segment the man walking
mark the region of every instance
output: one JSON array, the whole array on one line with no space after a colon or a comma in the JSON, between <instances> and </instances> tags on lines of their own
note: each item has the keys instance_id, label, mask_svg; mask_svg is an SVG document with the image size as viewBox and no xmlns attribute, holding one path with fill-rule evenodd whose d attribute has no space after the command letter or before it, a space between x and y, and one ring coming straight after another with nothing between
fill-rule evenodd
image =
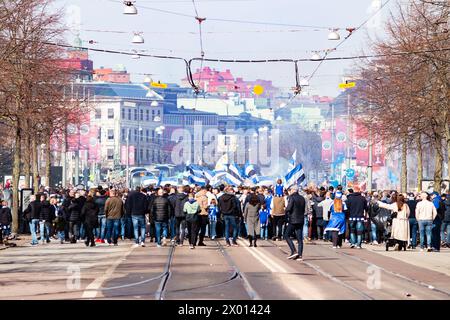
<instances>
[{"instance_id":1,"label":"man walking","mask_svg":"<svg viewBox=\"0 0 450 320\"><path fill-rule=\"evenodd\" d=\"M123 204L122 200L118 195L116 190L110 190L110 198L107 199L104 210L106 218L106 238L110 246L113 243L116 247L118 244L119 231L120 223L123 213Z\"/></svg>"},{"instance_id":2,"label":"man walking","mask_svg":"<svg viewBox=\"0 0 450 320\"><path fill-rule=\"evenodd\" d=\"M233 193L233 189L230 185L225 189L225 193L219 198L218 203L219 211L221 216L222 216L225 223L225 235L226 245L230 247L230 228L231 226L233 236L232 241L233 246L238 246L237 241L237 236L238 232L236 220L236 214L237 210L236 205L237 203L235 195Z\"/></svg>"},{"instance_id":3,"label":"man walking","mask_svg":"<svg viewBox=\"0 0 450 320\"><path fill-rule=\"evenodd\" d=\"M127 199L125 203L126 211L131 214L134 231L135 242L135 246L139 246L139 243L143 247L145 247L145 243L146 225L145 215L149 210L149 202L145 192L141 192L141 188L136 186L136 190L129 193Z\"/></svg>"},{"instance_id":4,"label":"man walking","mask_svg":"<svg viewBox=\"0 0 450 320\"><path fill-rule=\"evenodd\" d=\"M302 260L303 244L303 230L306 202L305 198L298 193L298 186L294 186L289 189L289 194L288 203L285 211L287 218L287 225L285 231L284 236L291 251L291 253L288 257L288 259L297 260ZM290 237L291 233L294 233L296 238L298 242L298 250L295 249L293 242Z\"/></svg>"},{"instance_id":5,"label":"man walking","mask_svg":"<svg viewBox=\"0 0 450 320\"><path fill-rule=\"evenodd\" d=\"M167 198L167 192L162 188L157 189L157 195L152 203L152 208L151 213L155 222L156 235L157 247L161 247L161 245L165 246L167 245L168 229L168 225L170 213L170 207L169 202ZM161 239L161 230L162 232L162 242Z\"/></svg>"},{"instance_id":6,"label":"man walking","mask_svg":"<svg viewBox=\"0 0 450 320\"><path fill-rule=\"evenodd\" d=\"M437 211L435 206L432 202L428 200L428 195L425 191L420 194L421 201L417 203L416 210L416 218L418 222L419 226L420 238L420 243L421 251L424 251L425 245L425 236L426 234L427 246L427 251L430 252L432 251L432 245L431 241L432 231L433 222L437 215Z\"/></svg>"},{"instance_id":7,"label":"man walking","mask_svg":"<svg viewBox=\"0 0 450 320\"><path fill-rule=\"evenodd\" d=\"M360 187L356 186L353 193L349 194L347 198L346 204L349 211L349 218L350 236L351 248L357 247L357 248L361 249L362 240L362 236L364 229L364 214L368 211L368 207L366 199L362 196L360 192Z\"/></svg>"}]
</instances>

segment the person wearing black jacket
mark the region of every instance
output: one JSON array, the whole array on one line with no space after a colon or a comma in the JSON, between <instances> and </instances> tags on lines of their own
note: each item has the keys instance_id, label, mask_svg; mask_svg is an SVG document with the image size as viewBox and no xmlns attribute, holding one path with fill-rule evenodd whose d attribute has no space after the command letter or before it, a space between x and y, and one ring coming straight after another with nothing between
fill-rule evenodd
<instances>
[{"instance_id":1,"label":"person wearing black jacket","mask_svg":"<svg viewBox=\"0 0 450 320\"><path fill-rule=\"evenodd\" d=\"M237 206L240 207L240 205L238 206L239 201L233 193L233 188L229 186L225 189L225 193L219 197L218 202L218 206L220 215L223 219L225 223L225 235L226 245L230 247L230 226L232 229L232 235L233 233L232 244L234 246L238 246L237 241L237 237L238 231L236 221L236 217L239 212Z\"/></svg>"},{"instance_id":2,"label":"person wearing black jacket","mask_svg":"<svg viewBox=\"0 0 450 320\"><path fill-rule=\"evenodd\" d=\"M349 215L350 239L351 244L351 248L358 247L356 248L361 248L362 241L362 237L364 230L364 224L365 214L368 210L367 200L361 195L359 187L355 186L355 191L347 196L346 204L348 209Z\"/></svg>"},{"instance_id":3,"label":"person wearing black jacket","mask_svg":"<svg viewBox=\"0 0 450 320\"><path fill-rule=\"evenodd\" d=\"M81 211L80 218L84 226L86 232L86 236L85 245L88 246L94 247L95 245L94 228L96 228L98 224L98 219L99 207L92 196L88 196L83 206Z\"/></svg>"},{"instance_id":4,"label":"person wearing black jacket","mask_svg":"<svg viewBox=\"0 0 450 320\"><path fill-rule=\"evenodd\" d=\"M30 202L28 206L24 211L25 220L29 223L29 226L32 237L32 240L31 245L36 245L38 244L37 235L36 233L39 226L40 215L41 205L39 200L41 199L36 196L37 195L31 195L30 198Z\"/></svg>"},{"instance_id":5,"label":"person wearing black jacket","mask_svg":"<svg viewBox=\"0 0 450 320\"><path fill-rule=\"evenodd\" d=\"M70 213L68 209L71 203L75 196L75 192L74 190L70 190L66 195L63 201L62 205L63 219L68 223L65 223L64 227L64 231L65 241L68 242L70 241L69 234L69 223Z\"/></svg>"},{"instance_id":6,"label":"person wearing black jacket","mask_svg":"<svg viewBox=\"0 0 450 320\"><path fill-rule=\"evenodd\" d=\"M146 223L145 216L149 211L150 207L149 202L147 195L142 192L140 187L136 187L135 191L131 191L128 195L125 204L125 211L131 215L134 231L135 244L138 245L145 246L146 227Z\"/></svg>"},{"instance_id":7,"label":"person wearing black jacket","mask_svg":"<svg viewBox=\"0 0 450 320\"><path fill-rule=\"evenodd\" d=\"M97 192L94 201L98 207L99 210L98 215L98 221L96 229L95 228L95 233L97 238L96 242L103 243L105 242L106 224L106 218L104 210L106 201L107 200L106 191L102 189L98 191Z\"/></svg>"},{"instance_id":8,"label":"person wearing black jacket","mask_svg":"<svg viewBox=\"0 0 450 320\"><path fill-rule=\"evenodd\" d=\"M175 238L176 244L182 246L184 241L185 236L186 222L186 216L183 209L185 204L188 200L189 186L180 186L177 191L179 192L174 195L172 195L169 199L172 209L173 214L176 220L175 227L175 231L176 233Z\"/></svg>"},{"instance_id":9,"label":"person wearing black jacket","mask_svg":"<svg viewBox=\"0 0 450 320\"><path fill-rule=\"evenodd\" d=\"M443 200L443 204L445 208L444 216L441 228L441 238L444 242L443 247L445 247L450 248L450 192L448 193L447 193L444 202ZM445 236L445 231L447 234L446 238Z\"/></svg>"},{"instance_id":10,"label":"person wearing black jacket","mask_svg":"<svg viewBox=\"0 0 450 320\"><path fill-rule=\"evenodd\" d=\"M415 249L417 244L418 224L415 214L416 207L418 201L415 199L414 194L410 193L409 195L408 193L408 199L406 203L408 206L410 211L409 218L411 241L408 248Z\"/></svg>"},{"instance_id":11,"label":"person wearing black jacket","mask_svg":"<svg viewBox=\"0 0 450 320\"><path fill-rule=\"evenodd\" d=\"M302 260L303 246L303 230L306 202L305 198L298 193L298 186L294 186L289 189L289 195L288 202L287 206L285 210L287 219L287 225L285 231L284 236L289 247L292 253L288 256L288 259L298 260ZM290 237L291 233L295 233L296 238L298 242L298 250L295 249L293 242Z\"/></svg>"},{"instance_id":12,"label":"person wearing black jacket","mask_svg":"<svg viewBox=\"0 0 450 320\"><path fill-rule=\"evenodd\" d=\"M4 199L2 202L2 207L0 210L0 244L7 244L7 236L9 235L11 229L12 217L11 210L8 206L8 202ZM3 237L6 237L6 239L3 239Z\"/></svg>"},{"instance_id":13,"label":"person wearing black jacket","mask_svg":"<svg viewBox=\"0 0 450 320\"><path fill-rule=\"evenodd\" d=\"M41 206L40 215L40 219L39 223L40 227L40 232L41 242L43 245L46 241L46 243L50 243L50 237L52 222L56 216L55 209L46 198L46 195L42 194L40 197Z\"/></svg>"},{"instance_id":14,"label":"person wearing black jacket","mask_svg":"<svg viewBox=\"0 0 450 320\"><path fill-rule=\"evenodd\" d=\"M68 208L69 222L69 234L70 242L72 243L76 243L79 238L79 227L81 223L81 208L82 210L80 199L77 197L78 193L75 198L72 199L70 204Z\"/></svg>"},{"instance_id":15,"label":"person wearing black jacket","mask_svg":"<svg viewBox=\"0 0 450 320\"><path fill-rule=\"evenodd\" d=\"M153 201L152 206L151 213L155 222L156 235L157 247L161 247L161 245L166 246L167 244L168 228L168 224L170 213L170 206L169 202L167 198L167 194L163 188L157 189L157 195ZM162 232L162 241L161 238L161 230Z\"/></svg>"}]
</instances>

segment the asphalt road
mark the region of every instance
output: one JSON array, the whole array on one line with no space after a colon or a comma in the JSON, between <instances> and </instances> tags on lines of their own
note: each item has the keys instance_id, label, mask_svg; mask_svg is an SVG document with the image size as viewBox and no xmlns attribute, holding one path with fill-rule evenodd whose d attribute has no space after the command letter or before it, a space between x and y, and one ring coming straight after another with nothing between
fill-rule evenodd
<instances>
[{"instance_id":1,"label":"asphalt road","mask_svg":"<svg viewBox=\"0 0 450 320\"><path fill-rule=\"evenodd\" d=\"M144 299L159 300L182 299L235 299L239 300L278 299L348 299L371 300L450 299L450 277L445 273L402 261L401 252L392 252L395 258L366 249L350 249L347 244L341 249L332 249L330 243L318 242L304 246L303 261L286 260L288 249L285 241L258 241L258 248L249 248L246 240L238 240L240 247L225 247L225 241L206 241L207 246L192 250L187 246L158 248L151 242L145 247L133 248L130 241L121 241L118 246L99 245L95 247L85 247L83 243L71 244L52 243L35 247L21 246L0 251L0 299ZM432 254L448 258L449 250L439 253L423 253L423 259Z\"/></svg>"}]
</instances>

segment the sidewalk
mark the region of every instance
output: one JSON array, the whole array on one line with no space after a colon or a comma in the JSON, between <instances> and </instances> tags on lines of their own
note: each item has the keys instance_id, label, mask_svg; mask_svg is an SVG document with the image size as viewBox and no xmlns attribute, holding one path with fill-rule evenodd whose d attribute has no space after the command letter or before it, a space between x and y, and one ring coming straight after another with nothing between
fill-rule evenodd
<instances>
[{"instance_id":1,"label":"sidewalk","mask_svg":"<svg viewBox=\"0 0 450 320\"><path fill-rule=\"evenodd\" d=\"M386 252L384 244L379 245L375 245L365 244L363 248L375 253L417 266L445 274L450 277L450 249L446 248L441 248L440 252L420 252L420 249L417 248L414 250L407 249L407 251L394 251L392 247Z\"/></svg>"}]
</instances>

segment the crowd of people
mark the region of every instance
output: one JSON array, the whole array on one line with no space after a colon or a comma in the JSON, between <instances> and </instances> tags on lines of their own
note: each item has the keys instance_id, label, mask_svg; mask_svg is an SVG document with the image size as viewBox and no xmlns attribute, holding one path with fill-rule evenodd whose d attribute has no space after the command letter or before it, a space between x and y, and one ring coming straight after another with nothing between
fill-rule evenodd
<instances>
[{"instance_id":1,"label":"crowd of people","mask_svg":"<svg viewBox=\"0 0 450 320\"><path fill-rule=\"evenodd\" d=\"M267 187L193 186L138 187L134 190L100 187L89 190L70 189L63 192L50 192L45 190L31 197L28 207L23 210L23 218L32 236L31 245L43 244L57 240L61 243L75 243L83 241L88 247L101 243L118 246L119 240L134 239L134 246L145 246L147 237L159 247L171 244L182 247L187 239L190 249L206 245L204 241L206 236L212 240L223 237L227 246L238 246L237 237L248 239L248 247L258 247L257 240L261 238L275 241L286 240L291 251L289 259L302 259L303 243L318 240L329 241L336 250L348 242L349 248L362 248L363 244L379 245L394 242L396 249L414 249L419 245L422 251L439 251L441 246L450 247L450 194L429 193L424 192L403 194L395 191L363 192L357 187L345 190L340 186L299 188L295 186L285 189L280 180L273 186ZM3 201L3 206L0 212L0 236L10 234L11 213L7 202ZM297 249L291 239L296 239L298 243Z\"/></svg>"}]
</instances>

